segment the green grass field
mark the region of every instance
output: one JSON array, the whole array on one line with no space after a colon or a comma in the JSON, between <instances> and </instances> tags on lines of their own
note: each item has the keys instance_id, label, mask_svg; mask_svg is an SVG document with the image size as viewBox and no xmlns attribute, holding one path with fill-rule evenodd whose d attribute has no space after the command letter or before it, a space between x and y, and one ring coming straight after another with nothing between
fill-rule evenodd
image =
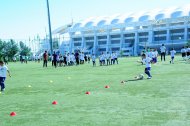
<instances>
[{"instance_id":1,"label":"green grass field","mask_svg":"<svg viewBox=\"0 0 190 126\"><path fill-rule=\"evenodd\" d=\"M7 78L5 94L0 94L0 126L190 126L190 64L180 60L180 56L176 58L175 64L169 64L169 57L167 57L167 62L160 62L156 65L152 65L152 71L153 78L150 80L145 79L140 81L130 82L123 84L120 83L121 80L133 79L134 76L144 72L144 67L136 62L140 58L125 58L119 59L119 65L96 67L92 67L92 64L86 64L81 66L65 67L55 69L55 68L50 67L50 62L48 68L42 68L42 61L40 64L32 62L27 64L13 63L8 64L12 74L12 78ZM18 116L12 117L8 114L14 110ZM56 105L50 104L55 100L59 103ZM90 95L85 94L86 91L91 91ZM106 85L110 85L109 89L104 88ZM49 83L51 79L54 83Z\"/></svg>"}]
</instances>

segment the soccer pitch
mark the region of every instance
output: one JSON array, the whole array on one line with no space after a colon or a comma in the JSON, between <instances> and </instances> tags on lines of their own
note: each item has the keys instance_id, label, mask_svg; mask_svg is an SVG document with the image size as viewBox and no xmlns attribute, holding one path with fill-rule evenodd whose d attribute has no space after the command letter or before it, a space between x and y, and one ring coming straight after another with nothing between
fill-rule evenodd
<instances>
[{"instance_id":1,"label":"soccer pitch","mask_svg":"<svg viewBox=\"0 0 190 126\"><path fill-rule=\"evenodd\" d=\"M145 80L129 82L121 84L121 80L133 79L137 75L144 72L145 67L136 62L140 58L125 58L119 59L119 65L105 66L99 67L97 61L97 67L92 67L92 63L78 66L52 68L48 62L49 68L42 68L42 62L40 63L29 62L28 64L12 63L8 64L12 74L12 78L7 77L6 84L6 89L5 94L0 94L0 126L190 126L190 64L182 61L180 56L177 56L174 64L169 64L169 57L167 57L166 62L158 62L158 64L152 66L151 73L153 77L151 80L147 80L145 74ZM13 111L16 112L17 116L12 117L8 114ZM59 103L56 105L51 105L55 99ZM85 94L88 90L91 94L89 95ZM110 88L105 88L106 84L110 86Z\"/></svg>"}]
</instances>

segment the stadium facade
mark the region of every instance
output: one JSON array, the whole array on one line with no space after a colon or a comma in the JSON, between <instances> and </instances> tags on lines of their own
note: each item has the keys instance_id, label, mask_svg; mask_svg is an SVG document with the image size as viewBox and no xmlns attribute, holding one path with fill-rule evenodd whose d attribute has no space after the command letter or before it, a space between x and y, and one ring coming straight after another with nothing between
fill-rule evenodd
<instances>
[{"instance_id":1,"label":"stadium facade","mask_svg":"<svg viewBox=\"0 0 190 126\"><path fill-rule=\"evenodd\" d=\"M68 33L70 36L69 48L70 52L77 50L83 50L84 52L88 52L93 53L97 55L103 52L110 52L114 51L119 53L122 52L122 54L127 56L132 55L138 55L143 48L151 47L149 48L159 48L161 44L165 44L168 49L174 48L177 50L186 44L186 42L190 40L190 6L189 5L181 7L175 7L169 8L162 10L158 9L147 12L131 13L120 15L120 14L109 17L94 17L74 23L72 26L65 30L60 30L56 31L56 34L63 34Z\"/></svg>"}]
</instances>

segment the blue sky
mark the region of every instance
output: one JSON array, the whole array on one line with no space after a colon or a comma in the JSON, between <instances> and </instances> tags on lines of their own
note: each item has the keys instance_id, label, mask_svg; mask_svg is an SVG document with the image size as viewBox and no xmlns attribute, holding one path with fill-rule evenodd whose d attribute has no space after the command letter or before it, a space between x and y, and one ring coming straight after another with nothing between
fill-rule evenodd
<instances>
[{"instance_id":1,"label":"blue sky","mask_svg":"<svg viewBox=\"0 0 190 126\"><path fill-rule=\"evenodd\" d=\"M113 15L118 13L137 12L143 10L149 10L157 8L165 8L173 6L180 6L185 5L190 3L189 0L49 0L50 6L51 16L52 30L71 22L72 17L75 22L89 17L96 16L106 16ZM23 39L34 38L38 33L42 39L45 34L45 28L48 33L47 13L46 6L46 0L0 0L0 39L11 39L9 38L17 39Z\"/></svg>"}]
</instances>

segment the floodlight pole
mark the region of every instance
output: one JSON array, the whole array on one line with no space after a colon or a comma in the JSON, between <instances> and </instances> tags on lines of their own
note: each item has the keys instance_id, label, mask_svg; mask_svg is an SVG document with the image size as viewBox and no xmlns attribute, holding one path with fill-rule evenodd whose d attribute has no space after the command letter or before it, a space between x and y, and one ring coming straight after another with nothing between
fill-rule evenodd
<instances>
[{"instance_id":1,"label":"floodlight pole","mask_svg":"<svg viewBox=\"0 0 190 126\"><path fill-rule=\"evenodd\" d=\"M48 18L49 32L49 38L50 48L51 56L53 53L53 48L52 37L51 26L50 13L49 6L49 2L50 1L46 0L47 4L47 8Z\"/></svg>"}]
</instances>

